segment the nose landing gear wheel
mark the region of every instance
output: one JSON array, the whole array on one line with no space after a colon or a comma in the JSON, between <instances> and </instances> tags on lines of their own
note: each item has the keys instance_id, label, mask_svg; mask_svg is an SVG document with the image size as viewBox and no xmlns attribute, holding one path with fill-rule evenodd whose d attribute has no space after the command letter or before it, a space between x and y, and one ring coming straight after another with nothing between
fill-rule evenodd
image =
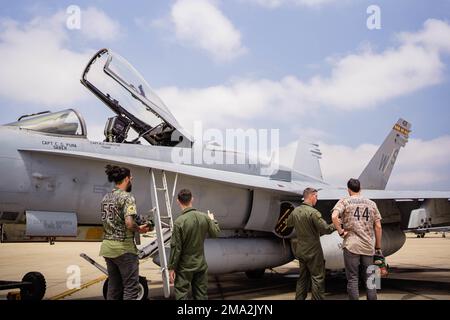
<instances>
[{"instance_id":1,"label":"nose landing gear wheel","mask_svg":"<svg viewBox=\"0 0 450 320\"><path fill-rule=\"evenodd\" d=\"M45 294L46 288L46 282L44 277L41 273L37 272L29 272L22 278L22 282L27 282L31 284L21 287L20 292L21 300L42 300Z\"/></svg>"},{"instance_id":2,"label":"nose landing gear wheel","mask_svg":"<svg viewBox=\"0 0 450 320\"><path fill-rule=\"evenodd\" d=\"M147 300L148 298L148 294L149 292L147 280L145 277L139 276L139 292L138 296L136 300ZM108 288L109 278L107 278L104 283L103 286L103 296L106 301L107 298L107 294Z\"/></svg>"}]
</instances>

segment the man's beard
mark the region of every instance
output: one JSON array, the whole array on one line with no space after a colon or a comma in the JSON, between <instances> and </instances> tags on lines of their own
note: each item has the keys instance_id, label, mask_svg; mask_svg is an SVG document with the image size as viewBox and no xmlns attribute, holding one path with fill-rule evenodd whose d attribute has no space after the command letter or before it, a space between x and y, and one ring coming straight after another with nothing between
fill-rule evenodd
<instances>
[{"instance_id":1,"label":"man's beard","mask_svg":"<svg viewBox=\"0 0 450 320\"><path fill-rule=\"evenodd\" d=\"M129 182L126 189L126 192L131 192L132 190L132 184L133 183Z\"/></svg>"}]
</instances>

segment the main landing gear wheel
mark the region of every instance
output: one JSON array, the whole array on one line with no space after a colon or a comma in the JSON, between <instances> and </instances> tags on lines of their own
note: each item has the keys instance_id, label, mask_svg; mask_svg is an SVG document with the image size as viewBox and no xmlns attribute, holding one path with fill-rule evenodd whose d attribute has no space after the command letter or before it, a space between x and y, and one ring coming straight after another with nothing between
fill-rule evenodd
<instances>
[{"instance_id":1,"label":"main landing gear wheel","mask_svg":"<svg viewBox=\"0 0 450 320\"><path fill-rule=\"evenodd\" d=\"M265 273L265 269L256 269L258 270L254 270L246 271L245 273L247 277L247 278L252 279L259 279L263 278L263 277Z\"/></svg>"},{"instance_id":2,"label":"main landing gear wheel","mask_svg":"<svg viewBox=\"0 0 450 320\"><path fill-rule=\"evenodd\" d=\"M147 300L149 291L147 279L145 277L139 276L139 292L138 296L136 300ZM108 288L109 278L107 278L104 283L103 286L103 296L106 301L107 298L107 294Z\"/></svg>"},{"instance_id":3,"label":"main landing gear wheel","mask_svg":"<svg viewBox=\"0 0 450 320\"><path fill-rule=\"evenodd\" d=\"M20 292L21 300L36 300L34 301L40 300L44 297L46 289L46 282L44 277L41 273L37 272L29 272L22 278L22 282L27 282L31 284L25 285L21 287Z\"/></svg>"}]
</instances>

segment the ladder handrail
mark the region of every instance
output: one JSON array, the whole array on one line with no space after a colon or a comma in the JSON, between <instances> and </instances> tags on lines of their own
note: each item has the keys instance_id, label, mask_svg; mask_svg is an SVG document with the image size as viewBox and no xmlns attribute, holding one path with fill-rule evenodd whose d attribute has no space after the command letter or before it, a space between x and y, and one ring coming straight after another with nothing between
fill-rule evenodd
<instances>
[{"instance_id":1,"label":"ladder handrail","mask_svg":"<svg viewBox=\"0 0 450 320\"><path fill-rule=\"evenodd\" d=\"M172 211L171 205L169 197L168 187L167 180L165 173L165 171L162 171L162 179L164 191L164 196L166 204L167 214L167 216L171 218L169 218L170 230L173 230L173 226Z\"/></svg>"},{"instance_id":2,"label":"ladder handrail","mask_svg":"<svg viewBox=\"0 0 450 320\"><path fill-rule=\"evenodd\" d=\"M168 265L165 247L167 228L168 227L170 235L173 229L173 221L171 203L169 196L167 180L165 171L162 169L162 177L163 188L157 188L156 183L155 174L152 168L150 170L152 181L152 186L155 203L154 217L155 223L156 235L160 260L160 264L162 275L164 295L167 299L170 295L170 283ZM166 206L167 214L168 215L162 218L170 220L167 223L161 221L161 217L159 203L158 191L164 191L164 197ZM178 172L175 177L173 190L172 203L175 192L178 175ZM166 228L162 227L163 223Z\"/></svg>"},{"instance_id":3,"label":"ladder handrail","mask_svg":"<svg viewBox=\"0 0 450 320\"><path fill-rule=\"evenodd\" d=\"M173 201L175 197L176 188L178 179L178 173L176 173L174 181L174 185L173 188L171 201L170 204L172 208L173 205Z\"/></svg>"}]
</instances>

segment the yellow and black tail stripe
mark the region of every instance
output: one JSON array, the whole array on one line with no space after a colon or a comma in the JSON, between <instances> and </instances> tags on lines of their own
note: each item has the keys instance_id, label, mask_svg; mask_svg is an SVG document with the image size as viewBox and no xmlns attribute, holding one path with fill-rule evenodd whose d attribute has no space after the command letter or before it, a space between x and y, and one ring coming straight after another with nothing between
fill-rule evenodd
<instances>
[{"instance_id":1,"label":"yellow and black tail stripe","mask_svg":"<svg viewBox=\"0 0 450 320\"><path fill-rule=\"evenodd\" d=\"M398 124L395 124L393 128L396 131L404 135L408 138L411 131L412 130L409 130L405 128Z\"/></svg>"}]
</instances>

